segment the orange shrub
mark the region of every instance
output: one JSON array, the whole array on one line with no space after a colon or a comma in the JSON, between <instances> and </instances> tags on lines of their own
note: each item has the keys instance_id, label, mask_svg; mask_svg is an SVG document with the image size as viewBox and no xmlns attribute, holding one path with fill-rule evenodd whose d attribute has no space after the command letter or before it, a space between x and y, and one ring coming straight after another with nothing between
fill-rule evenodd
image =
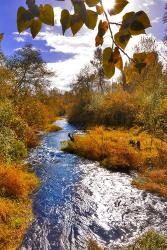
<instances>
[{"instance_id":1,"label":"orange shrub","mask_svg":"<svg viewBox=\"0 0 167 250\"><path fill-rule=\"evenodd\" d=\"M146 171L140 175L140 179L138 179L138 178L133 181L133 185L134 185L139 188L142 189L146 190L150 192L158 194L162 196L167 197L167 170L165 169L155 169L151 171Z\"/></svg>"},{"instance_id":2,"label":"orange shrub","mask_svg":"<svg viewBox=\"0 0 167 250\"><path fill-rule=\"evenodd\" d=\"M5 197L7 197L22 198L28 196L37 186L38 182L36 177L32 174L24 171L25 170L18 169L16 165L16 167L8 167L0 166L0 194Z\"/></svg>"},{"instance_id":3,"label":"orange shrub","mask_svg":"<svg viewBox=\"0 0 167 250\"><path fill-rule=\"evenodd\" d=\"M36 98L31 96L28 96L23 99L25 100L20 100L19 105L18 103L19 114L21 115L22 119L26 121L26 123L36 131L43 130L48 123L50 118L49 112L46 106L37 99Z\"/></svg>"},{"instance_id":4,"label":"orange shrub","mask_svg":"<svg viewBox=\"0 0 167 250\"><path fill-rule=\"evenodd\" d=\"M32 220L32 213L31 202L26 200L22 200L18 202L17 200L13 200L5 198L0 198L0 249L3 250L9 250L18 249L19 246L26 231Z\"/></svg>"}]
</instances>

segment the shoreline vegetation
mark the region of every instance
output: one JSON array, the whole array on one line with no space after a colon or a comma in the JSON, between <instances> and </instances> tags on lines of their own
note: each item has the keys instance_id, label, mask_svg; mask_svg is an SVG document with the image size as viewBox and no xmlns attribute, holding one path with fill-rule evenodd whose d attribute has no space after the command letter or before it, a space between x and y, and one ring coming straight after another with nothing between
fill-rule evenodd
<instances>
[{"instance_id":1,"label":"shoreline vegetation","mask_svg":"<svg viewBox=\"0 0 167 250\"><path fill-rule=\"evenodd\" d=\"M159 234L153 230L149 230L149 231L136 238L136 240L134 240L134 242L129 245L124 247L115 248L113 249L120 250L166 250L167 248L167 238L164 236L160 234ZM109 250L107 247L103 249L103 248L98 245L95 240L89 240L87 246L88 244L88 250Z\"/></svg>"},{"instance_id":2,"label":"shoreline vegetation","mask_svg":"<svg viewBox=\"0 0 167 250\"><path fill-rule=\"evenodd\" d=\"M23 163L19 159L19 162L1 162L0 165L0 249L5 250L12 250L17 248L20 244L26 231L30 225L33 219L31 195L38 189L40 185L40 181L33 171L31 171L31 166ZM61 130L62 128L52 123L49 123L44 131L44 133L56 132ZM38 138L37 142L35 146L40 143L40 139Z\"/></svg>"},{"instance_id":3,"label":"shoreline vegetation","mask_svg":"<svg viewBox=\"0 0 167 250\"><path fill-rule=\"evenodd\" d=\"M63 114L59 113L62 95L55 89L48 90L49 83L47 79L53 73L48 71L46 63L42 59L39 51L34 49L31 45L27 45L15 53L12 57L8 58L0 51L0 138L0 249L5 250L12 250L17 249L20 244L27 229L32 221L33 216L32 211L32 204L31 195L40 186L40 181L32 170L28 164L24 164L24 160L27 158L29 150L36 147L40 142L40 135L48 132L61 130L58 126L53 123L56 117Z\"/></svg>"},{"instance_id":4,"label":"shoreline vegetation","mask_svg":"<svg viewBox=\"0 0 167 250\"><path fill-rule=\"evenodd\" d=\"M64 142L64 147L62 144L62 149L67 152L76 154L83 157L100 162L100 166L112 171L120 171L129 173L131 171L135 171L138 173L138 177L133 180L132 183L135 187L154 193L167 198L167 168L166 164L167 160L167 143L160 140L152 136L145 132L140 132L140 129L134 128L129 129L131 130L122 129L118 129L106 128L102 126L98 126L89 130L84 134L80 134L74 135L74 141L68 141ZM131 145L130 141L140 141L140 149L135 145Z\"/></svg>"},{"instance_id":5,"label":"shoreline vegetation","mask_svg":"<svg viewBox=\"0 0 167 250\"><path fill-rule=\"evenodd\" d=\"M26 231L30 225L33 219L31 195L38 189L40 185L40 181L33 171L31 171L31 166L23 163L19 159L19 162L1 162L0 165L0 249L5 250L12 250L17 248L20 244ZM56 125L52 121L45 127L44 133L59 132L62 128ZM33 145L35 146L41 142L38 136L37 144ZM56 120L59 118L55 118Z\"/></svg>"},{"instance_id":6,"label":"shoreline vegetation","mask_svg":"<svg viewBox=\"0 0 167 250\"><path fill-rule=\"evenodd\" d=\"M74 141L71 140L62 142L62 150L69 153L75 154L88 159L98 161L101 166L111 171L120 171L130 173L130 171L134 171L138 173L138 176L132 181L132 185L138 188L167 198L167 170L166 166L167 158L167 143L160 140L152 136L145 132L141 132L139 128L132 128L128 130L120 128L120 129L105 128L104 126L97 126L88 130L83 134L78 134L74 135ZM167 250L167 237L153 230L149 230L143 234L138 236L133 243L125 247L116 248L120 250L155 250L159 249L163 250ZM88 242L88 250L107 250L107 247L103 249L93 239ZM136 141L140 141L140 149L135 146L130 144L131 140Z\"/></svg>"}]
</instances>

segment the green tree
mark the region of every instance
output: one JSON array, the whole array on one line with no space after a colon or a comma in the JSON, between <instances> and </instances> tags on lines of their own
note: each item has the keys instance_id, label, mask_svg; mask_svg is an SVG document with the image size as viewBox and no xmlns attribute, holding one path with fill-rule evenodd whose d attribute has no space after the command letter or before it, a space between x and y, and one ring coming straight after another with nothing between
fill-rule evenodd
<instances>
[{"instance_id":1,"label":"green tree","mask_svg":"<svg viewBox=\"0 0 167 250\"><path fill-rule=\"evenodd\" d=\"M91 63L93 67L95 76L96 76L95 79L96 77L95 81L97 86L97 90L102 92L103 94L106 89L107 85L107 81L105 76L102 64L103 55L102 54L102 49L103 48L99 47L94 51L94 56L92 61L91 59Z\"/></svg>"},{"instance_id":2,"label":"green tree","mask_svg":"<svg viewBox=\"0 0 167 250\"><path fill-rule=\"evenodd\" d=\"M48 86L50 81L46 80L53 74L47 69L47 67L46 63L43 60L39 51L33 48L32 45L29 44L27 45L21 49L15 52L14 56L8 59L7 64L7 68L13 72L15 76L14 94L16 95L17 94L22 95L28 92L35 93Z\"/></svg>"}]
</instances>

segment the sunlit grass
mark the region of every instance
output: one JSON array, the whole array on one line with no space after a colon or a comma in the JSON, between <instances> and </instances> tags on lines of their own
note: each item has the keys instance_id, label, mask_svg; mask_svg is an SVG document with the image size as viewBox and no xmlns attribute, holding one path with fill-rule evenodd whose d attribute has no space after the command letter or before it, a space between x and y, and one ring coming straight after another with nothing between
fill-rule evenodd
<instances>
[{"instance_id":1,"label":"sunlit grass","mask_svg":"<svg viewBox=\"0 0 167 250\"><path fill-rule=\"evenodd\" d=\"M6 165L1 163L0 166L0 249L5 250L10 250L17 249L22 239L24 234L28 227L32 219L32 211L31 202L29 196L38 186L39 182L36 176L32 173L28 172L26 166L22 165Z\"/></svg>"},{"instance_id":2,"label":"sunlit grass","mask_svg":"<svg viewBox=\"0 0 167 250\"><path fill-rule=\"evenodd\" d=\"M150 231L149 231L138 238L136 240L133 244L126 248L122 249L123 250L166 250L167 248L167 238L165 236L161 235L156 232L152 230Z\"/></svg>"},{"instance_id":3,"label":"sunlit grass","mask_svg":"<svg viewBox=\"0 0 167 250\"><path fill-rule=\"evenodd\" d=\"M74 153L86 158L99 161L103 167L113 170L125 171L134 170L138 171L140 178L132 182L136 187L144 189L167 197L167 143L163 142L157 138L153 138L147 133L142 133L137 129L126 130L120 129L115 130L113 129L107 129L103 127L96 127L90 130L86 134L80 135L75 135L75 139L74 142L69 141L65 146L64 150L69 152ZM130 140L140 141L141 145L141 150L129 144Z\"/></svg>"}]
</instances>

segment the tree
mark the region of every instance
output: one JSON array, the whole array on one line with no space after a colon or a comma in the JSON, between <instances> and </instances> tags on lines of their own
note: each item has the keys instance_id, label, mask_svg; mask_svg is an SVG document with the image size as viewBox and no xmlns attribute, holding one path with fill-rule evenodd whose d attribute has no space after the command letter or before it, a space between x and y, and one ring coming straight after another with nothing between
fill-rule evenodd
<instances>
[{"instance_id":1,"label":"tree","mask_svg":"<svg viewBox=\"0 0 167 250\"><path fill-rule=\"evenodd\" d=\"M94 52L94 56L92 61L91 59L91 63L94 69L94 73L96 77L95 81L97 85L97 90L102 92L103 93L105 91L106 87L106 80L102 64L102 60L103 56L102 55L102 51L101 47L98 47Z\"/></svg>"},{"instance_id":2,"label":"tree","mask_svg":"<svg viewBox=\"0 0 167 250\"><path fill-rule=\"evenodd\" d=\"M72 84L71 85L72 90L77 94L81 94L82 97L84 92L85 93L92 92L95 88L95 75L93 70L91 66L92 65L85 65L76 76Z\"/></svg>"},{"instance_id":3,"label":"tree","mask_svg":"<svg viewBox=\"0 0 167 250\"><path fill-rule=\"evenodd\" d=\"M112 46L104 49L103 54L103 69L106 77L111 78L115 72L115 67L122 71L123 69L122 57L121 53L127 56L129 60L134 62L134 67L140 72L149 62L147 54L137 54L132 58L124 51L130 39L134 36L139 35L145 33L145 29L149 28L151 26L150 21L147 15L144 11L132 12L126 13L123 17L122 21L115 23L111 22L109 16L113 16L118 14L122 12L122 11L129 2L126 0L115 0L115 4L113 8L108 11L105 10L102 0L71 0L74 11L72 14L66 9L62 10L61 17L61 22L63 34L70 28L74 36L84 25L89 29L94 30L98 22L98 32L96 36L95 41L96 46L103 45L106 33L109 32L111 38ZM39 33L41 29L43 24L54 26L54 14L53 7L48 4L38 6L35 0L26 0L27 8L21 7L18 9L17 16L17 24L19 33L20 33L30 28L33 39ZM120 28L114 35L112 30L112 28L113 24ZM104 17L101 18L102 14Z\"/></svg>"},{"instance_id":4,"label":"tree","mask_svg":"<svg viewBox=\"0 0 167 250\"><path fill-rule=\"evenodd\" d=\"M2 52L1 50L0 52L0 99L5 99L6 97L10 97L12 93L12 88L14 80L14 76L12 72L10 71L12 70L7 69L6 64L6 59L3 53Z\"/></svg>"},{"instance_id":5,"label":"tree","mask_svg":"<svg viewBox=\"0 0 167 250\"><path fill-rule=\"evenodd\" d=\"M8 69L12 71L15 75L15 79L14 94L25 94L26 92L37 93L39 90L48 86L49 82L47 79L53 74L47 69L46 64L43 60L39 51L33 48L32 45L29 44L27 45L21 49L15 52L14 56L8 59L7 64Z\"/></svg>"}]
</instances>

